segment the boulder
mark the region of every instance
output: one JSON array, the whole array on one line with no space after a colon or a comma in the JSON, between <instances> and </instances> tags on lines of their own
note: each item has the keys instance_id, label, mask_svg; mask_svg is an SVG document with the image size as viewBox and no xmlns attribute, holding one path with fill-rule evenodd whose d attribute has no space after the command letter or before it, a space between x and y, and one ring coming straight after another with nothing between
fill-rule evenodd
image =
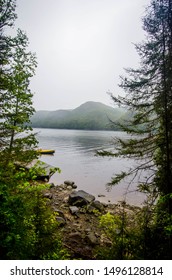
<instances>
[{"instance_id":1,"label":"boulder","mask_svg":"<svg viewBox=\"0 0 172 280\"><path fill-rule=\"evenodd\" d=\"M77 215L79 211L79 208L75 206L70 206L69 209L71 213L72 214L73 214Z\"/></svg>"},{"instance_id":2,"label":"boulder","mask_svg":"<svg viewBox=\"0 0 172 280\"><path fill-rule=\"evenodd\" d=\"M95 207L94 207L90 204L88 204L86 209L85 213L93 214L94 213L95 215L94 210L95 212Z\"/></svg>"},{"instance_id":3,"label":"boulder","mask_svg":"<svg viewBox=\"0 0 172 280\"><path fill-rule=\"evenodd\" d=\"M100 201L94 200L96 201L93 201L89 204L88 205L86 211L87 209L87 213L91 213L89 214L94 213L96 215L95 209L97 212L97 210L102 213L104 213L104 206Z\"/></svg>"},{"instance_id":4,"label":"boulder","mask_svg":"<svg viewBox=\"0 0 172 280\"><path fill-rule=\"evenodd\" d=\"M101 202L96 200L96 201L91 202L91 204L90 205L101 212L104 212L104 206Z\"/></svg>"},{"instance_id":5,"label":"boulder","mask_svg":"<svg viewBox=\"0 0 172 280\"><path fill-rule=\"evenodd\" d=\"M76 183L73 181L67 180L63 182L65 183L64 184L68 186L72 186Z\"/></svg>"},{"instance_id":6,"label":"boulder","mask_svg":"<svg viewBox=\"0 0 172 280\"><path fill-rule=\"evenodd\" d=\"M80 191L75 191L70 194L69 197L69 201L68 201L70 205L80 206L81 207L90 203L95 200L95 197L92 195L82 190L78 190Z\"/></svg>"}]
</instances>

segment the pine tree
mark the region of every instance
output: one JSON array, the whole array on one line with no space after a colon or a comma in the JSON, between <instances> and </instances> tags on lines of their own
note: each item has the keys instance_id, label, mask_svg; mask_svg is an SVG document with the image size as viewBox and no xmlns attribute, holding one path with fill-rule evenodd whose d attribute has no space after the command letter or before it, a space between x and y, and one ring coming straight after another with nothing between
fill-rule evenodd
<instances>
[{"instance_id":1,"label":"pine tree","mask_svg":"<svg viewBox=\"0 0 172 280\"><path fill-rule=\"evenodd\" d=\"M171 242L172 230L170 225L172 212L172 0L152 0L146 10L146 14L143 20L143 28L146 33L146 38L144 42L136 45L136 49L140 57L140 67L137 69L126 69L127 77L121 77L121 82L120 87L124 89L126 93L126 97L111 95L114 102L120 106L127 108L130 113L130 119L117 124L119 128L126 132L130 135L130 140L125 140L116 138L115 143L115 152L103 152L99 154L118 157L133 158L137 163L137 167L116 175L112 180L111 185L116 184L128 175L136 176L140 177L143 171L149 172L150 175L138 185L138 189L152 195L154 203L157 196L163 204L167 218L165 223L157 226L161 228L161 234L165 234L169 242L166 248L172 248ZM168 227L168 233L162 230ZM169 257L171 249L167 249L169 253L167 257Z\"/></svg>"},{"instance_id":2,"label":"pine tree","mask_svg":"<svg viewBox=\"0 0 172 280\"><path fill-rule=\"evenodd\" d=\"M126 175L148 169L152 169L153 174L150 179L145 182L147 186L153 186L164 194L171 193L170 187L172 178L171 174L172 166L172 117L172 74L172 49L171 45L172 37L171 29L172 23L172 16L171 1L152 1L150 6L147 11L147 15L144 19L144 29L147 33L147 42L135 46L141 58L141 65L139 69L126 69L128 77L121 77L122 81L120 86L128 93L125 97L116 97L112 94L112 99L120 106L127 108L131 113L131 118L127 121L116 124L133 137L126 141L120 139L116 139L117 148L115 152L109 153L112 156L120 156L129 158L133 158L137 160L143 160L141 165L139 161L138 167L127 174L123 173L118 177L114 178L114 183L121 179Z\"/></svg>"}]
</instances>

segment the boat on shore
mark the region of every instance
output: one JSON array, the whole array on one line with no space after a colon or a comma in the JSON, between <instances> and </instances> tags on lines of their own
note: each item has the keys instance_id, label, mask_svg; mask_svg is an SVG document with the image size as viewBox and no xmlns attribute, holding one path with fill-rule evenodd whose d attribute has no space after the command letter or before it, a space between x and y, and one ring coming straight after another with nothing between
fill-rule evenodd
<instances>
[{"instance_id":1,"label":"boat on shore","mask_svg":"<svg viewBox=\"0 0 172 280\"><path fill-rule=\"evenodd\" d=\"M55 152L55 150L51 149L38 149L37 152L41 154L54 154Z\"/></svg>"}]
</instances>

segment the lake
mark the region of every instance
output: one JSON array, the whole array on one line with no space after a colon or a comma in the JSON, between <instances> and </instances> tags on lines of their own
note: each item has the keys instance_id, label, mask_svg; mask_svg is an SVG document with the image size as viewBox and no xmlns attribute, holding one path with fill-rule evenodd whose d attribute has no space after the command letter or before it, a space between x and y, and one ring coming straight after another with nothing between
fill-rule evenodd
<instances>
[{"instance_id":1,"label":"lake","mask_svg":"<svg viewBox=\"0 0 172 280\"><path fill-rule=\"evenodd\" d=\"M142 203L145 197L142 193L135 192L136 186L136 182L131 185L129 189L128 188L129 179L122 182L118 185L113 187L109 190L106 183L110 182L112 176L120 171L125 170L135 165L135 161L133 160L103 157L99 157L95 156L95 151L103 148L106 149L114 148L112 141L114 137L118 136L124 138L129 137L124 132L104 131L67 130L51 129L45 129L39 128L34 130L37 134L36 138L39 142L39 147L46 149L55 149L55 155L42 155L40 159L49 164L60 168L62 172L60 173L55 173L51 178L50 182L57 184L62 184L66 180L73 180L78 187L78 190L81 189L95 195L96 199L105 202L117 203L119 201L126 199L127 203L138 205ZM105 197L98 197L98 195L102 195Z\"/></svg>"}]
</instances>

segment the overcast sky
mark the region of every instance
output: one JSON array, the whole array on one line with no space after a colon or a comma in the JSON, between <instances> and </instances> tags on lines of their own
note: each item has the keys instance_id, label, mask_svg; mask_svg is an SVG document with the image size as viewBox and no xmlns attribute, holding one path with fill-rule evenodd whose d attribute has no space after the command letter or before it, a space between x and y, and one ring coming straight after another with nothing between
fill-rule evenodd
<instances>
[{"instance_id":1,"label":"overcast sky","mask_svg":"<svg viewBox=\"0 0 172 280\"><path fill-rule=\"evenodd\" d=\"M43 110L72 109L89 100L102 102L108 105L114 105L107 92L111 91L114 95L118 95L121 91L118 86L119 80L119 76L124 73L124 68L129 67L134 67L138 65L138 56L132 43L136 43L141 42L144 38L141 19L144 15L145 7L151 0L17 0L17 11L18 18L16 22L16 27L26 31L30 44L30 50L36 53L38 64L35 77L32 79L31 88L34 93L34 106L36 110Z\"/></svg>"}]
</instances>

